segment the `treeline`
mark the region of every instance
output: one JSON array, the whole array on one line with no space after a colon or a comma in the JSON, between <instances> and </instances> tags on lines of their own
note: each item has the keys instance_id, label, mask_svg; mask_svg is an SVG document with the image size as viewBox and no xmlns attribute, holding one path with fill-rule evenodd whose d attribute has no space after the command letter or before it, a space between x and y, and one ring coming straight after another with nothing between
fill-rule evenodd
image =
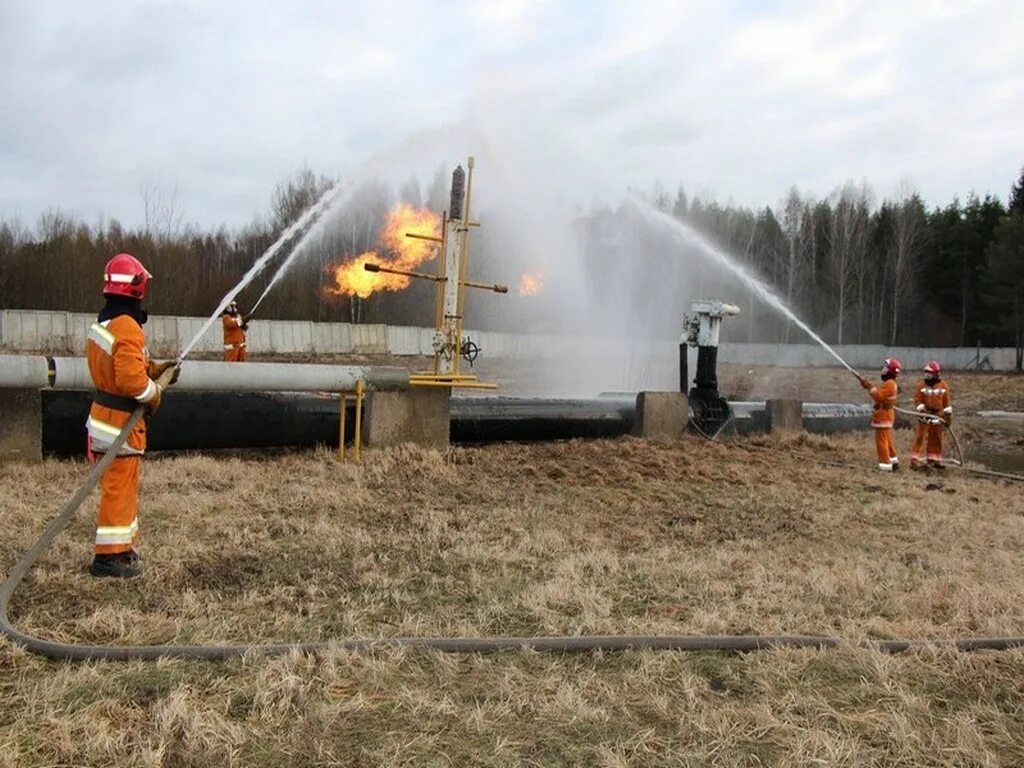
<instances>
[{"instance_id":1,"label":"treeline","mask_svg":"<svg viewBox=\"0 0 1024 768\"><path fill-rule=\"evenodd\" d=\"M1024 206L1024 173L1012 188L1008 206L992 195L974 195L928 211L917 192L906 190L877 204L869 185L847 183L822 200L802 195L793 187L779 207L754 210L688 198L682 189L671 199L663 193L654 197L654 204L709 236L766 282L798 314L835 343L877 343L894 345L959 346L976 344L1021 346L1020 310L1024 273L1024 243L1020 235ZM780 319L766 332L787 342L795 329Z\"/></svg>"},{"instance_id":2,"label":"treeline","mask_svg":"<svg viewBox=\"0 0 1024 768\"><path fill-rule=\"evenodd\" d=\"M656 189L645 196L651 204L701 232L770 286L792 309L833 342L942 346L983 344L1024 346L1024 172L1005 203L991 195L973 195L930 210L912 189L879 201L867 184L846 183L824 199L804 195L794 188L778 206L753 209ZM182 226L177 192L143 189L144 226L129 230L114 220L89 224L57 211L44 214L33 229L11 220L0 224L0 307L94 312L98 306L102 267L111 254L122 250L137 254L155 275L148 306L156 314L205 315L266 248L331 185L329 180L305 169L273 190L269 215L235 231ZM326 226L316 228L307 249L261 307L260 317L322 321L381 322L424 325L432 322L433 285L415 282L406 292L377 294L365 300L322 296L328 266L342 256L372 249L387 211L398 199L440 211L447 205L448 172L441 168L424 191L414 178L397 190L371 181L352 191ZM664 310L656 323L625 328L661 334L678 324L680 292L659 265L670 245L637 227L626 205L616 209L596 207L576 221L582 276L593 302L613 320L619 315L640 314L657 304ZM804 341L793 325L752 298L745 320L728 326L728 338L746 341ZM473 261L480 273L514 281L501 241L484 230L473 235ZM475 327L524 330L523 317L497 299L473 297L468 309ZM557 313L573 314L540 301L529 308L537 330L556 330ZM690 293L720 288L696 265L690 269ZM241 295L243 310L258 297L272 274L272 268Z\"/></svg>"}]
</instances>

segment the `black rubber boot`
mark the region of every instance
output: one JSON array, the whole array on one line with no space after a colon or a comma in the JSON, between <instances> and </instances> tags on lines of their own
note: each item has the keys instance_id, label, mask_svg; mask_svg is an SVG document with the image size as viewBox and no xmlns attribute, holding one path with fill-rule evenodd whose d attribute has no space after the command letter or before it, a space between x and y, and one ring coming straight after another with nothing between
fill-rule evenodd
<instances>
[{"instance_id":1,"label":"black rubber boot","mask_svg":"<svg viewBox=\"0 0 1024 768\"><path fill-rule=\"evenodd\" d=\"M139 573L138 567L129 558L130 553L109 555L95 555L89 570L91 577L106 577L130 579L136 577Z\"/></svg>"}]
</instances>

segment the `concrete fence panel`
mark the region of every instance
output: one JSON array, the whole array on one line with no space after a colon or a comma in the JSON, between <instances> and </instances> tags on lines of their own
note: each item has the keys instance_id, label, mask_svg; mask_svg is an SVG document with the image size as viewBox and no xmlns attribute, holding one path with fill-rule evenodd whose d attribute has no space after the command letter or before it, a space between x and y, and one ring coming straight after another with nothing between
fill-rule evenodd
<instances>
[{"instance_id":1,"label":"concrete fence panel","mask_svg":"<svg viewBox=\"0 0 1024 768\"><path fill-rule=\"evenodd\" d=\"M432 356L433 328L298 321L258 320L249 329L248 346L250 353L293 354L391 354L401 356ZM617 360L646 376L649 370L671 367L676 356L677 340L623 339L561 335L500 333L469 330L465 332L481 347L483 356L490 359L581 360ZM81 354L94 314L9 309L0 311L0 345L14 352L51 351L63 354ZM838 354L852 366L868 374L878 368L885 357L897 355L908 371L920 369L930 359L937 359L951 371L976 366L979 353L977 347L946 348L890 347L880 345L846 345L835 347ZM726 342L720 346L719 361L723 363L801 367L831 367L839 364L826 350L814 344L755 344ZM147 329L150 348L155 355L166 356L178 353L206 321L200 317L151 316ZM997 371L1012 371L1016 365L1016 349L983 347L979 358ZM215 321L194 349L199 352L218 355L223 352L221 322Z\"/></svg>"},{"instance_id":2,"label":"concrete fence panel","mask_svg":"<svg viewBox=\"0 0 1024 768\"><path fill-rule=\"evenodd\" d=\"M388 354L387 326L380 324L351 325L353 352L360 354Z\"/></svg>"}]
</instances>

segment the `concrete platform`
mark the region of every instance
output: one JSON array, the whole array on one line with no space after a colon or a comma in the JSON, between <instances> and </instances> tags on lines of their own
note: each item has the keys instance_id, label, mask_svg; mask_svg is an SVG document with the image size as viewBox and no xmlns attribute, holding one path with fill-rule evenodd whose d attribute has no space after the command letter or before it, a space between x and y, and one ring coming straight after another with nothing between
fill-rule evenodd
<instances>
[{"instance_id":1,"label":"concrete platform","mask_svg":"<svg viewBox=\"0 0 1024 768\"><path fill-rule=\"evenodd\" d=\"M406 391L371 391L366 398L363 429L363 442L368 447L381 447L406 443L411 443L431 447L447 447L449 443L449 427L450 421L449 406L450 392L444 388L414 388Z\"/></svg>"},{"instance_id":2,"label":"concrete platform","mask_svg":"<svg viewBox=\"0 0 1024 768\"><path fill-rule=\"evenodd\" d=\"M42 399L39 389L0 389L0 460L20 460L37 461L42 459Z\"/></svg>"},{"instance_id":3,"label":"concrete platform","mask_svg":"<svg viewBox=\"0 0 1024 768\"><path fill-rule=\"evenodd\" d=\"M669 391L658 392L647 391L638 393L636 399L636 412L633 429L633 434L640 437L655 439L674 439L680 437L686 430L689 419L688 397L681 392Z\"/></svg>"},{"instance_id":4,"label":"concrete platform","mask_svg":"<svg viewBox=\"0 0 1024 768\"><path fill-rule=\"evenodd\" d=\"M802 402L794 399L771 399L766 401L766 408L768 431L772 433L802 431L803 427Z\"/></svg>"}]
</instances>

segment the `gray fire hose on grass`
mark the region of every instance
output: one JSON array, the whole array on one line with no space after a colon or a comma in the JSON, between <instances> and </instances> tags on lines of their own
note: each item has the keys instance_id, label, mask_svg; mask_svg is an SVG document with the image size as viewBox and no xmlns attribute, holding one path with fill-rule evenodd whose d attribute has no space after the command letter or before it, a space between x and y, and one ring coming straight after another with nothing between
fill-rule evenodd
<instances>
[{"instance_id":1,"label":"gray fire hose on grass","mask_svg":"<svg viewBox=\"0 0 1024 768\"><path fill-rule=\"evenodd\" d=\"M29 570L65 528L116 456L146 408L140 405L133 413L101 460L93 466L84 483L67 502L35 543L17 562L0 588L0 634L31 652L54 659L84 661L109 660L151 660L170 658L221 660L248 655L275 655L294 651L312 653L340 650L358 651L377 648L400 647L456 653L486 653L529 649L555 653L603 651L653 650L742 652L781 647L834 648L846 643L842 638L834 636L782 635L695 636L679 635L626 635L503 637L405 637L370 639L341 639L337 641L238 645L88 645L51 641L22 632L11 624L8 614L11 598ZM932 645L954 647L960 651L1001 650L1024 646L1024 637L982 637L947 640L867 640L862 645L889 652L900 652L916 646ZM165 386L174 369L166 372L158 382Z\"/></svg>"}]
</instances>

